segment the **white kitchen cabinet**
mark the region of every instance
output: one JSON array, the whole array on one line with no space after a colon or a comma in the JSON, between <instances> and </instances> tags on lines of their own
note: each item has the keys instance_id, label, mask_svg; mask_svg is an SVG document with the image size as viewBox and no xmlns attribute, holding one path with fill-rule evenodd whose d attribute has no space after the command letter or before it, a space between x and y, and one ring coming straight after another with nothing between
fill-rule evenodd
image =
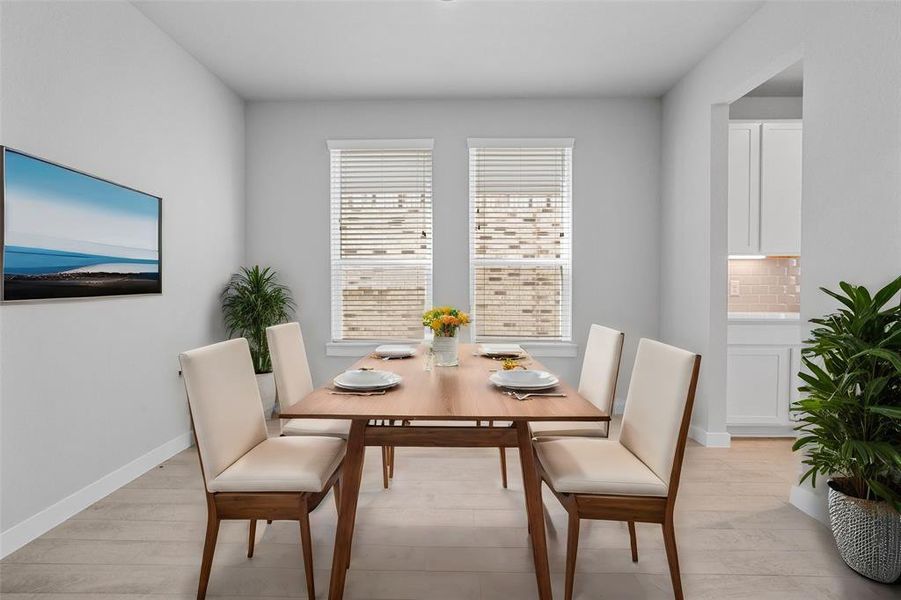
<instances>
[{"instance_id":1,"label":"white kitchen cabinet","mask_svg":"<svg viewBox=\"0 0 901 600\"><path fill-rule=\"evenodd\" d=\"M801 212L802 132L801 122L762 123L761 129L760 198L760 253L770 255L800 255Z\"/></svg>"},{"instance_id":2,"label":"white kitchen cabinet","mask_svg":"<svg viewBox=\"0 0 901 600\"><path fill-rule=\"evenodd\" d=\"M734 436L795 436L793 428L796 424L790 412L790 405L798 399L797 388L800 382L796 375L800 365L799 324L796 320L792 323L740 323L730 322L728 329L727 362L727 429Z\"/></svg>"},{"instance_id":3,"label":"white kitchen cabinet","mask_svg":"<svg viewBox=\"0 0 901 600\"><path fill-rule=\"evenodd\" d=\"M764 346L730 346L727 351L727 412L729 425L783 425L787 423L788 409L790 394L790 348L782 346Z\"/></svg>"},{"instance_id":4,"label":"white kitchen cabinet","mask_svg":"<svg viewBox=\"0 0 901 600\"><path fill-rule=\"evenodd\" d=\"M759 195L760 171L760 123L734 123L730 125L729 140L728 181L729 186L728 199L728 254L755 254L759 252L759 219L760 199Z\"/></svg>"},{"instance_id":5,"label":"white kitchen cabinet","mask_svg":"<svg viewBox=\"0 0 901 600\"><path fill-rule=\"evenodd\" d=\"M729 131L728 248L730 254L800 255L801 217L801 144L802 126L800 121L781 121L777 122L731 122Z\"/></svg>"}]
</instances>

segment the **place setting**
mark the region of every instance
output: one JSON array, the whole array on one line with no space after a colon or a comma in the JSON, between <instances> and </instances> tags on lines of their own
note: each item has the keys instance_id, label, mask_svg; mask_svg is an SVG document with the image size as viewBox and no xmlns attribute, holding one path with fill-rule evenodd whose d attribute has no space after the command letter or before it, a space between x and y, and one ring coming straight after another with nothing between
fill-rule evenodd
<instances>
[{"instance_id":1,"label":"place setting","mask_svg":"<svg viewBox=\"0 0 901 600\"><path fill-rule=\"evenodd\" d=\"M484 343L477 346L476 351L473 355L496 360L520 360L528 358L528 354L525 351L519 344L501 343Z\"/></svg>"},{"instance_id":2,"label":"place setting","mask_svg":"<svg viewBox=\"0 0 901 600\"><path fill-rule=\"evenodd\" d=\"M490 373L488 378L491 383L499 388L501 392L519 400L525 400L532 397L565 397L566 393L552 391L559 383L559 379L554 375L546 371L521 368L505 369Z\"/></svg>"},{"instance_id":3,"label":"place setting","mask_svg":"<svg viewBox=\"0 0 901 600\"><path fill-rule=\"evenodd\" d=\"M333 379L333 383L337 390L330 390L329 393L334 395L367 396L383 395L389 390L400 384L402 377L394 372L363 367L358 369L348 370L340 374Z\"/></svg>"},{"instance_id":4,"label":"place setting","mask_svg":"<svg viewBox=\"0 0 901 600\"><path fill-rule=\"evenodd\" d=\"M416 355L416 347L412 345L407 345L387 344L376 347L370 356L379 359L386 361L390 360L411 358Z\"/></svg>"}]
</instances>

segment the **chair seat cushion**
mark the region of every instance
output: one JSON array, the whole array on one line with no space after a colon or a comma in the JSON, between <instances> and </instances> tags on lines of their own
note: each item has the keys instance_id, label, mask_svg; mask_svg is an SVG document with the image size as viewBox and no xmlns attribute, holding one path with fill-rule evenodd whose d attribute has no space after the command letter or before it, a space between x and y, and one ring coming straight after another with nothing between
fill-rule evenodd
<instances>
[{"instance_id":1,"label":"chair seat cushion","mask_svg":"<svg viewBox=\"0 0 901 600\"><path fill-rule=\"evenodd\" d=\"M299 418L289 420L283 423L282 428L282 434L286 436L321 436L338 437L343 439L347 439L352 421L344 419L307 419Z\"/></svg>"},{"instance_id":2,"label":"chair seat cushion","mask_svg":"<svg viewBox=\"0 0 901 600\"><path fill-rule=\"evenodd\" d=\"M209 492L318 492L323 490L326 483L343 459L346 442L338 437L313 436L292 436L270 438L258 444L221 473L208 484Z\"/></svg>"},{"instance_id":3,"label":"chair seat cushion","mask_svg":"<svg viewBox=\"0 0 901 600\"><path fill-rule=\"evenodd\" d=\"M538 422L530 422L530 427L533 437L559 437L578 436L607 438L607 424L602 422L582 421L564 422L540 421Z\"/></svg>"},{"instance_id":4,"label":"chair seat cushion","mask_svg":"<svg viewBox=\"0 0 901 600\"><path fill-rule=\"evenodd\" d=\"M538 457L554 489L560 492L605 495L667 496L667 487L643 462L617 441L583 437L571 437L551 439L538 439L535 444Z\"/></svg>"}]
</instances>

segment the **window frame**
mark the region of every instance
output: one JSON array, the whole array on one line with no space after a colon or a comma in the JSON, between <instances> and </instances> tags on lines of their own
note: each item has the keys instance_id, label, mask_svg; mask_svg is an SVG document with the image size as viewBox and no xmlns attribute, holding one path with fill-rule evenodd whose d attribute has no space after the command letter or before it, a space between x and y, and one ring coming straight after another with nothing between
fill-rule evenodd
<instances>
[{"instance_id":1,"label":"window frame","mask_svg":"<svg viewBox=\"0 0 901 600\"><path fill-rule=\"evenodd\" d=\"M334 185L334 150L427 150L430 154L430 163L433 159L434 140L430 138L415 139L354 139L328 140L329 160L330 278L330 341L326 345L328 356L360 356L383 342L400 343L420 343L423 338L413 339L401 338L357 339L341 337L343 326L343 297L341 293L340 272L336 267L343 266L366 268L413 266L425 266L426 275L423 311L428 309L432 302L434 258L434 218L433 163L429 170L430 205L428 219L430 234L430 248L428 259L347 259L341 257L341 236L340 185Z\"/></svg>"},{"instance_id":2,"label":"window frame","mask_svg":"<svg viewBox=\"0 0 901 600\"><path fill-rule=\"evenodd\" d=\"M471 335L473 342L519 342L527 344L531 348L543 348L546 356L569 356L570 352L565 349L561 355L553 351L555 347L568 347L573 345L573 292L572 281L573 259L573 156L574 138L468 138L468 159L469 177L468 181L470 309L472 318ZM568 215L563 228L564 236L569 242L563 249L569 255L558 259L482 259L476 257L475 208L473 160L476 150L485 148L521 150L531 148L568 149L568 178L563 203ZM560 337L534 337L511 335L478 335L479 316L476 306L476 272L478 267L511 266L562 267L563 301L560 308L562 315Z\"/></svg>"}]
</instances>

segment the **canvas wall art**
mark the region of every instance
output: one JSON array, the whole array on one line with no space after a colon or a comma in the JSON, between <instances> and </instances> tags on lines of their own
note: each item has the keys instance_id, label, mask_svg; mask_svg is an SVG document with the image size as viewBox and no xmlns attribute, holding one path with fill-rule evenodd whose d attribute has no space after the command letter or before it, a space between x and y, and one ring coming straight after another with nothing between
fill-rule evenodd
<instances>
[{"instance_id":1,"label":"canvas wall art","mask_svg":"<svg viewBox=\"0 0 901 600\"><path fill-rule=\"evenodd\" d=\"M135 294L161 293L161 199L157 197L7 148L3 148L3 180L2 213L3 217L2 298L6 301Z\"/></svg>"}]
</instances>

